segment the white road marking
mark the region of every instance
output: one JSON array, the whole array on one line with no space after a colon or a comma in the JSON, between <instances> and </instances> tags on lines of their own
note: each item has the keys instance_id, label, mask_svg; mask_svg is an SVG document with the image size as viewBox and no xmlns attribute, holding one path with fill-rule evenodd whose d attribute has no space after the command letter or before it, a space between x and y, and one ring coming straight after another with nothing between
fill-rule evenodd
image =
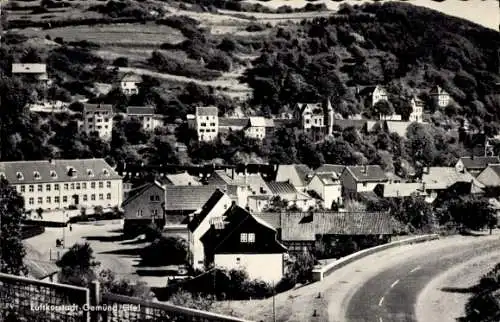
<instances>
[{"instance_id":1,"label":"white road marking","mask_svg":"<svg viewBox=\"0 0 500 322\"><path fill-rule=\"evenodd\" d=\"M380 306L382 306L384 300L384 296L383 298L382 296L378 304Z\"/></svg>"},{"instance_id":2,"label":"white road marking","mask_svg":"<svg viewBox=\"0 0 500 322\"><path fill-rule=\"evenodd\" d=\"M409 272L412 273L420 269L422 267L418 266L416 267Z\"/></svg>"},{"instance_id":3,"label":"white road marking","mask_svg":"<svg viewBox=\"0 0 500 322\"><path fill-rule=\"evenodd\" d=\"M397 280L393 283L392 283L390 287L392 288L398 284L399 282L399 280Z\"/></svg>"}]
</instances>

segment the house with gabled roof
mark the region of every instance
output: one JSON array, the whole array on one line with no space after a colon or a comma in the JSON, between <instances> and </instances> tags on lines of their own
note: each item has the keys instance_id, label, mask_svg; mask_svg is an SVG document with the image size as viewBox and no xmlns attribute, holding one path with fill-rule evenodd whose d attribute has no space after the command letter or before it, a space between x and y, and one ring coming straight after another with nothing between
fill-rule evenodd
<instances>
[{"instance_id":1,"label":"house with gabled roof","mask_svg":"<svg viewBox=\"0 0 500 322\"><path fill-rule=\"evenodd\" d=\"M269 119L262 117L250 117L247 125L244 130L245 132L245 136L251 138L261 140L265 138L271 134L274 127L274 123L273 119Z\"/></svg>"},{"instance_id":2,"label":"house with gabled roof","mask_svg":"<svg viewBox=\"0 0 500 322\"><path fill-rule=\"evenodd\" d=\"M451 100L451 98L449 94L443 89L440 86L436 85L431 89L430 94L436 101L439 107L443 108L450 104Z\"/></svg>"},{"instance_id":3,"label":"house with gabled roof","mask_svg":"<svg viewBox=\"0 0 500 322\"><path fill-rule=\"evenodd\" d=\"M500 195L500 164L489 164L476 178L480 183L484 185L485 192L490 196L496 197Z\"/></svg>"},{"instance_id":4,"label":"house with gabled roof","mask_svg":"<svg viewBox=\"0 0 500 322\"><path fill-rule=\"evenodd\" d=\"M320 139L326 135L330 135L332 134L331 130L334 117L334 112L329 98L322 102L314 103L296 103L295 110L296 118L300 120L301 128L306 133L312 136L316 139Z\"/></svg>"},{"instance_id":5,"label":"house with gabled roof","mask_svg":"<svg viewBox=\"0 0 500 322\"><path fill-rule=\"evenodd\" d=\"M104 140L110 140L112 135L113 121L113 108L111 104L100 104L102 103L94 104L84 103L83 116L83 131L88 134L97 133L100 138Z\"/></svg>"},{"instance_id":6,"label":"house with gabled roof","mask_svg":"<svg viewBox=\"0 0 500 322\"><path fill-rule=\"evenodd\" d=\"M231 131L239 131L243 130L247 127L249 122L249 118L236 118L220 117L219 120L219 132L222 133L227 133Z\"/></svg>"},{"instance_id":7,"label":"house with gabled roof","mask_svg":"<svg viewBox=\"0 0 500 322\"><path fill-rule=\"evenodd\" d=\"M315 192L321 199L324 209L331 209L334 203L338 206L343 205L342 194L342 183L340 180L340 174L334 171L328 172L316 172L308 185L307 189ZM326 170L326 166L322 169ZM334 170L338 170L338 168Z\"/></svg>"},{"instance_id":8,"label":"house with gabled roof","mask_svg":"<svg viewBox=\"0 0 500 322\"><path fill-rule=\"evenodd\" d=\"M412 122L416 122L420 123L423 122L423 113L425 105L425 102L420 99L416 96L413 96L410 101L410 104L412 108L412 110L409 116L409 121Z\"/></svg>"},{"instance_id":9,"label":"house with gabled roof","mask_svg":"<svg viewBox=\"0 0 500 322\"><path fill-rule=\"evenodd\" d=\"M127 117L132 118L138 119L142 124L144 131L154 131L156 128L163 127L165 124L163 115L155 114L155 109L151 106L128 106L126 111Z\"/></svg>"},{"instance_id":10,"label":"house with gabled roof","mask_svg":"<svg viewBox=\"0 0 500 322\"><path fill-rule=\"evenodd\" d=\"M427 202L432 203L439 195L448 190L452 189L454 185L460 185L467 184L468 188L467 193L472 194L484 194L484 184L483 184L468 172L464 170L460 171L453 167L427 167L423 169L422 180L422 189L425 193L426 199ZM461 188L462 192L463 188Z\"/></svg>"},{"instance_id":11,"label":"house with gabled roof","mask_svg":"<svg viewBox=\"0 0 500 322\"><path fill-rule=\"evenodd\" d=\"M346 166L345 165L327 164L323 164L313 171L317 174L325 174L323 173L335 174L339 177L340 177Z\"/></svg>"},{"instance_id":12,"label":"house with gabled roof","mask_svg":"<svg viewBox=\"0 0 500 322\"><path fill-rule=\"evenodd\" d=\"M126 73L128 74L123 75L120 80L119 83L120 89L124 95L131 95L138 94L139 90L138 86L142 81L142 77L138 75L130 73Z\"/></svg>"},{"instance_id":13,"label":"house with gabled roof","mask_svg":"<svg viewBox=\"0 0 500 322\"><path fill-rule=\"evenodd\" d=\"M361 166L347 166L340 178L345 193L349 194L357 192L365 192L372 191L379 184L388 182L388 179L383 169L378 165L363 165Z\"/></svg>"},{"instance_id":14,"label":"house with gabled roof","mask_svg":"<svg viewBox=\"0 0 500 322\"><path fill-rule=\"evenodd\" d=\"M126 235L134 234L138 235L145 231L146 228L149 224L154 223L159 227L163 227L166 221L165 214L165 188L160 182L156 181L147 183L129 191L127 199L123 202L122 207L124 211L124 225L123 230Z\"/></svg>"},{"instance_id":15,"label":"house with gabled roof","mask_svg":"<svg viewBox=\"0 0 500 322\"><path fill-rule=\"evenodd\" d=\"M500 158L497 156L470 156L468 157L462 157L456 162L455 168L459 171L464 171L464 170L468 172L475 177L476 177L483 171L491 164L500 164Z\"/></svg>"},{"instance_id":16,"label":"house with gabled roof","mask_svg":"<svg viewBox=\"0 0 500 322\"><path fill-rule=\"evenodd\" d=\"M169 174L165 176L163 180L166 185L183 186L200 186L203 184L196 177L186 172L182 172L182 173L173 174Z\"/></svg>"},{"instance_id":17,"label":"house with gabled roof","mask_svg":"<svg viewBox=\"0 0 500 322\"><path fill-rule=\"evenodd\" d=\"M287 165L280 164L278 167L275 182L290 182L298 191L305 192L307 189L307 185L314 175L314 171L310 169L307 165L303 164L291 164Z\"/></svg>"},{"instance_id":18,"label":"house with gabled roof","mask_svg":"<svg viewBox=\"0 0 500 322\"><path fill-rule=\"evenodd\" d=\"M285 273L285 255L288 249L278 241L276 229L262 219L252 215L243 208L234 205L221 216L211 220L211 227L201 238L204 248L206 265L228 269L240 269L246 271L250 279L259 279L274 284L280 281Z\"/></svg>"},{"instance_id":19,"label":"house with gabled roof","mask_svg":"<svg viewBox=\"0 0 500 322\"><path fill-rule=\"evenodd\" d=\"M203 243L201 242L201 238L210 228L210 221L214 218L222 216L232 205L233 201L229 196L220 189L216 189L206 203L202 206L200 210L192 214L191 218L189 220L188 227L189 235L188 240L192 257L191 262L193 268L203 270L205 267L205 257Z\"/></svg>"},{"instance_id":20,"label":"house with gabled roof","mask_svg":"<svg viewBox=\"0 0 500 322\"><path fill-rule=\"evenodd\" d=\"M296 254L305 252L309 252L314 254L321 241L333 237L337 237L362 238L368 236L378 236L382 242L388 241L393 231L393 225L390 214L385 212L282 212L280 213L264 213L254 214L254 216L266 221L279 232L280 237L279 239L287 248L290 254Z\"/></svg>"},{"instance_id":21,"label":"house with gabled roof","mask_svg":"<svg viewBox=\"0 0 500 322\"><path fill-rule=\"evenodd\" d=\"M238 172L233 169L226 170L215 170L207 180L208 185L229 185L238 187L239 191L239 195L238 206L246 207L248 202L247 197L252 196L269 195L269 189L266 182L260 173L256 173Z\"/></svg>"},{"instance_id":22,"label":"house with gabled roof","mask_svg":"<svg viewBox=\"0 0 500 322\"><path fill-rule=\"evenodd\" d=\"M212 141L217 138L219 131L219 125L218 108L215 106L197 106L196 111L194 117L188 115L188 123L191 127L197 131L198 139L201 141Z\"/></svg>"}]
</instances>

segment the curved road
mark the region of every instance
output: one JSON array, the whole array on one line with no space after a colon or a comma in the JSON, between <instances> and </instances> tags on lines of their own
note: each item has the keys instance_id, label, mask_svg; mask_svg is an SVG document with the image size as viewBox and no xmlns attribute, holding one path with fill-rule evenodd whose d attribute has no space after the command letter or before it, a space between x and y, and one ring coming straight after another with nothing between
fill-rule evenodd
<instances>
[{"instance_id":1,"label":"curved road","mask_svg":"<svg viewBox=\"0 0 500 322\"><path fill-rule=\"evenodd\" d=\"M433 247L439 244L435 242L430 242L419 245L428 248L425 252L409 252L403 255L403 259L379 272L365 281L351 296L345 308L345 321L352 322L362 322L366 321L375 322L411 322L417 321L415 310L419 293L436 277L466 262L472 262L476 259L484 258L485 254L497 252L500 248L500 238L496 236L471 237L474 241L467 243L455 243L441 247ZM449 287L456 287L456 285L449 285ZM443 296L450 294L443 292ZM425 322L433 322L429 320Z\"/></svg>"}]
</instances>

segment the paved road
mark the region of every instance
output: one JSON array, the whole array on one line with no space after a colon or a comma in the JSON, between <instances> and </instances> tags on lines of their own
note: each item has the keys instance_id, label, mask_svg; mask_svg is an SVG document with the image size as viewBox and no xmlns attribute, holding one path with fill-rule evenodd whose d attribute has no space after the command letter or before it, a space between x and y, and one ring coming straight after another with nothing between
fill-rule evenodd
<instances>
[{"instance_id":1,"label":"paved road","mask_svg":"<svg viewBox=\"0 0 500 322\"><path fill-rule=\"evenodd\" d=\"M418 295L434 277L464 262L473 260L491 252L498 250L500 246L500 238L488 238L478 237L476 242L447 245L443 247L432 248L430 242L428 251L415 253L409 252L404 256L405 260L383 270L368 279L354 293L350 299L346 308L346 321L353 322L362 322L366 321L375 322L412 322L417 321L415 311Z\"/></svg>"}]
</instances>

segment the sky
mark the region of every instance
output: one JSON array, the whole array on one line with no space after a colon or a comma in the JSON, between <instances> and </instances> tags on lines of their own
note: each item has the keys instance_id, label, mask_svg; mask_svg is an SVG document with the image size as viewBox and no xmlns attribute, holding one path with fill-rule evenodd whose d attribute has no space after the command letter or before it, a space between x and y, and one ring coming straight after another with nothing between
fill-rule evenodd
<instances>
[{"instance_id":1,"label":"sky","mask_svg":"<svg viewBox=\"0 0 500 322\"><path fill-rule=\"evenodd\" d=\"M499 0L448 0L440 2L429 0L408 0L407 2L415 5L422 6L437 10L449 15L456 16L462 18L467 19L484 26L498 31L500 20L500 15ZM257 2L264 5L275 8L283 5L287 5L295 7L302 7L309 2L305 0L272 0L268 2L260 2L257 0L250 0L247 2ZM331 10L335 10L339 5L346 2L352 4L359 4L365 1L353 0L346 0L342 2L327 0L318 0L318 1L311 2L316 4L325 3Z\"/></svg>"}]
</instances>

